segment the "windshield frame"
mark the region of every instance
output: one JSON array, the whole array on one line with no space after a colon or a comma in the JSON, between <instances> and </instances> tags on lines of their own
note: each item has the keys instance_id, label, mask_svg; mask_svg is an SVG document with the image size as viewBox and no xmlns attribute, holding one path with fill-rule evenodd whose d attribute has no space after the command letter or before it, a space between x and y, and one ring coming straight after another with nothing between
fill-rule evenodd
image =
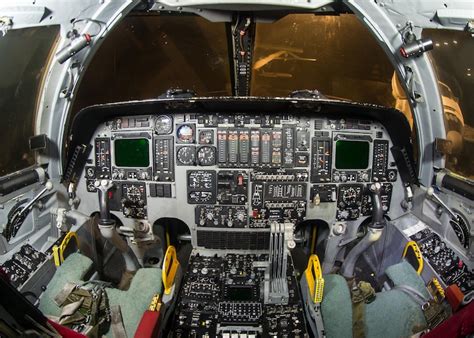
<instances>
[{"instance_id":1,"label":"windshield frame","mask_svg":"<svg viewBox=\"0 0 474 338\"><path fill-rule=\"evenodd\" d=\"M442 109L435 77L431 65L425 56L404 60L397 51L403 42L398 30L405 25L408 17L413 23L416 35L423 27L448 28L464 30L469 19L449 16L452 11L446 11L433 2L420 2L418 7L407 6L402 3L392 3L381 6L377 3L364 0L342 0L344 10L350 10L366 25L385 51L396 68L403 87L409 96L416 94L411 103L417 127L420 153L423 157L419 161L419 181L427 187L431 184L434 173L434 167L444 167L444 161L442 155L426 149L431 149L435 138L445 138L445 130L442 115ZM104 3L98 3L91 0L76 1L66 8L51 0L44 0L56 15L52 15L49 24L56 23L61 24L61 40L57 47L58 51L68 44L67 34L75 17L74 13L82 12L83 16L99 20L103 23L103 29L87 48L62 64L54 62L46 80L37 121L38 130L42 133L49 135L56 148L57 155L53 157L44 157L44 163L49 165L48 170L51 177L61 177L65 141L68 137L65 125L71 108L70 99L61 96L61 91L65 88L71 88L72 97L84 71L103 39L114 25L141 2L137 0L120 0ZM235 9L222 2L202 0L197 7L189 6L171 6L158 1L149 8L138 8L138 10L184 12L196 13L212 20L231 21ZM291 1L279 1L278 13L300 11ZM23 18L16 21L14 26L44 25L44 22ZM246 2L246 10L262 11L260 1ZM334 11L334 7L315 4L315 8L308 10L316 12ZM77 70L73 80L68 80L68 71L73 64ZM457 12L469 9L467 3L456 3ZM4 14L14 16L11 8L5 8ZM9 0L4 3L12 4L14 0ZM83 29L93 26L88 24ZM5 7L3 3L0 8Z\"/></svg>"}]
</instances>

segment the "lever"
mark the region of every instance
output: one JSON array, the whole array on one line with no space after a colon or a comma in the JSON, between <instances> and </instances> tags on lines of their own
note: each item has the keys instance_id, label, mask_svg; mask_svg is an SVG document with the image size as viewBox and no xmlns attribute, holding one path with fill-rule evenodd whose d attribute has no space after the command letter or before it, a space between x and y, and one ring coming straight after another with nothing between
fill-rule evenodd
<instances>
[{"instance_id":1,"label":"lever","mask_svg":"<svg viewBox=\"0 0 474 338\"><path fill-rule=\"evenodd\" d=\"M382 188L381 184L377 182L370 186L370 190L372 194L372 222L367 226L378 229L385 227L386 223L384 216L382 201L381 196L381 188Z\"/></svg>"},{"instance_id":2,"label":"lever","mask_svg":"<svg viewBox=\"0 0 474 338\"><path fill-rule=\"evenodd\" d=\"M377 241L379 240L386 225L386 221L384 217L381 195L381 184L377 182L370 186L370 190L372 193L372 220L368 227L368 232L360 241L349 253L346 257L342 266L341 267L341 274L346 278L351 280L354 276L354 272L355 266L360 256Z\"/></svg>"},{"instance_id":3,"label":"lever","mask_svg":"<svg viewBox=\"0 0 474 338\"><path fill-rule=\"evenodd\" d=\"M435 194L434 189L433 187L429 187L426 194L429 197L433 200L434 199L437 203L437 204L443 208L450 214L452 218L456 219L456 214Z\"/></svg>"},{"instance_id":4,"label":"lever","mask_svg":"<svg viewBox=\"0 0 474 338\"><path fill-rule=\"evenodd\" d=\"M52 182L51 181L47 181L44 188L29 202L27 203L21 211L20 214L22 214L31 208L46 192L52 190L53 186Z\"/></svg>"},{"instance_id":5,"label":"lever","mask_svg":"<svg viewBox=\"0 0 474 338\"><path fill-rule=\"evenodd\" d=\"M32 208L35 203L48 191L52 190L53 186L52 182L48 180L45 184L45 187L36 195L19 211L15 210L5 229L3 235L4 233L5 238L9 241L11 237L15 237L18 231L21 227L29 212Z\"/></svg>"},{"instance_id":6,"label":"lever","mask_svg":"<svg viewBox=\"0 0 474 338\"><path fill-rule=\"evenodd\" d=\"M105 180L97 180L94 184L98 192L99 200L100 218L98 224L99 230L102 236L109 241L121 252L125 262L126 267L126 271L133 272L137 271L139 267L139 264L135 255L127 243L118 233L115 226L115 220L111 218L109 203L109 194L112 190L114 186L113 181L104 179Z\"/></svg>"},{"instance_id":7,"label":"lever","mask_svg":"<svg viewBox=\"0 0 474 338\"><path fill-rule=\"evenodd\" d=\"M113 182L111 180L107 180L97 180L94 184L97 189L99 197L100 219L100 225L115 225L115 221L111 217L110 213L109 200L109 194L112 190L114 186Z\"/></svg>"}]
</instances>

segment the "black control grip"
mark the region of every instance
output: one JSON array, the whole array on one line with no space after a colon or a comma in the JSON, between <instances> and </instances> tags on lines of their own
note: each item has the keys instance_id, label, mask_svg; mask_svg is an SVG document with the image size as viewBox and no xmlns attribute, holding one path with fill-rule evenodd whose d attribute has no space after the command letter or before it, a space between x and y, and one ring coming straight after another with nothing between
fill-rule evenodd
<instances>
[{"instance_id":1,"label":"black control grip","mask_svg":"<svg viewBox=\"0 0 474 338\"><path fill-rule=\"evenodd\" d=\"M36 183L40 181L40 178L37 170L33 169L32 170L26 171L11 175L0 180L0 196L4 196L10 193L27 186Z\"/></svg>"}]
</instances>

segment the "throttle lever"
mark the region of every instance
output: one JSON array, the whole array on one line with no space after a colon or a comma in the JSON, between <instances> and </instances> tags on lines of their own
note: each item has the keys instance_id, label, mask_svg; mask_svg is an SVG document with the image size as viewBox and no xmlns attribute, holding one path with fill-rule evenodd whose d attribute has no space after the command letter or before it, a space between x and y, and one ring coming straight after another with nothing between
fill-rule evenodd
<instances>
[{"instance_id":1,"label":"throttle lever","mask_svg":"<svg viewBox=\"0 0 474 338\"><path fill-rule=\"evenodd\" d=\"M11 226L11 232L9 236L6 237L8 241L11 237L15 237L18 231L22 225L24 220L35 203L48 191L52 190L53 186L52 182L48 180L45 184L45 187L36 195L18 212L16 212L8 223L7 227Z\"/></svg>"},{"instance_id":2,"label":"throttle lever","mask_svg":"<svg viewBox=\"0 0 474 338\"><path fill-rule=\"evenodd\" d=\"M456 220L457 216L445 202L441 200L441 198L436 195L433 187L429 187L426 192L427 196L431 198L435 202L449 213L452 218Z\"/></svg>"}]
</instances>

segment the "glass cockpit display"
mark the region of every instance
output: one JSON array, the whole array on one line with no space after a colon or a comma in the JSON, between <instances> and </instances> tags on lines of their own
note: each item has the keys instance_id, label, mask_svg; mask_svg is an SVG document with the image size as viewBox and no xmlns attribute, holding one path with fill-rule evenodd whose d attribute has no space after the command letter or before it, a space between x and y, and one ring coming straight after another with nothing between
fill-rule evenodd
<instances>
[{"instance_id":1,"label":"glass cockpit display","mask_svg":"<svg viewBox=\"0 0 474 338\"><path fill-rule=\"evenodd\" d=\"M149 158L149 141L144 138L140 138L136 139L117 139L114 144L115 148L114 154L115 156L115 162L116 166L121 167L138 167L143 168L148 167L150 163Z\"/></svg>"},{"instance_id":2,"label":"glass cockpit display","mask_svg":"<svg viewBox=\"0 0 474 338\"><path fill-rule=\"evenodd\" d=\"M364 141L338 140L336 143L336 162L335 164L337 169L365 169L368 167L369 159L369 143Z\"/></svg>"}]
</instances>

